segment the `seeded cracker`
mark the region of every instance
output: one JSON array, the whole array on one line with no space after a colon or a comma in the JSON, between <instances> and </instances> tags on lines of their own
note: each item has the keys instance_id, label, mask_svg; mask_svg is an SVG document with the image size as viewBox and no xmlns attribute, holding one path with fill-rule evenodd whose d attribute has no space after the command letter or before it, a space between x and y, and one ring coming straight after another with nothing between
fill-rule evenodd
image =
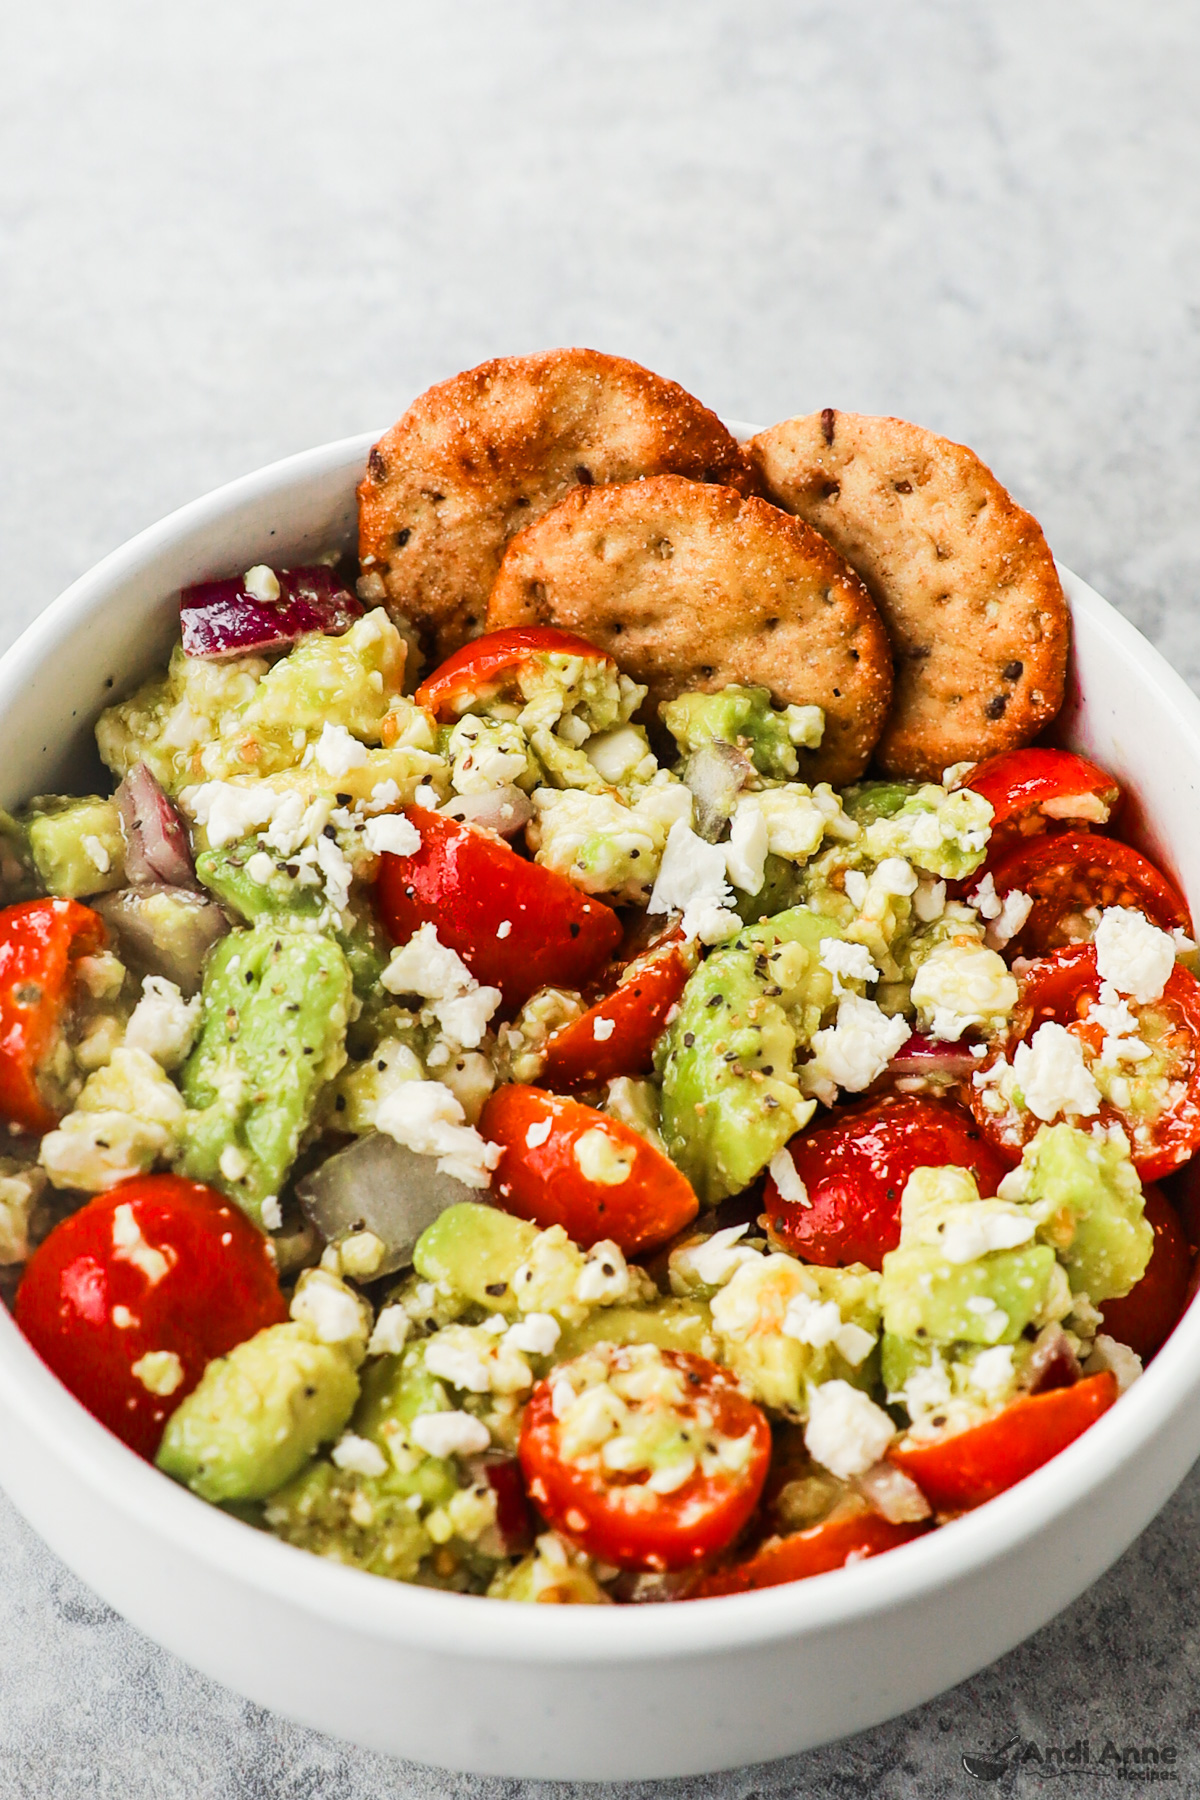
<instances>
[{"instance_id":1,"label":"seeded cracker","mask_svg":"<svg viewBox=\"0 0 1200 1800\"><path fill-rule=\"evenodd\" d=\"M756 485L737 443L715 415L679 386L626 359L583 349L562 349L529 356L496 359L429 389L373 448L359 489L360 553L365 575L379 577L377 599L417 624L435 663L482 630L487 599L506 544L514 533L544 513L573 488L672 472L753 492Z\"/></svg>"},{"instance_id":2,"label":"seeded cracker","mask_svg":"<svg viewBox=\"0 0 1200 1800\"><path fill-rule=\"evenodd\" d=\"M948 763L985 758L1029 742L1056 713L1062 701L1069 637L1069 614L1052 558L1038 523L1018 506L973 451L903 421L827 410L774 425L746 446L772 500L817 528L864 579L890 632L897 667L894 708L875 753L882 770L895 775L937 779Z\"/></svg>"},{"instance_id":3,"label":"seeded cracker","mask_svg":"<svg viewBox=\"0 0 1200 1800\"><path fill-rule=\"evenodd\" d=\"M863 583L815 531L759 498L746 498L731 489L667 475L622 486L578 489L511 541L489 601L487 628L549 623L579 633L615 656L624 672L650 688L646 716L687 688L714 692L731 683L766 686L777 704L819 704L826 713L825 735L819 750L799 750L801 780L847 783L862 774L884 722L891 693L891 657L885 631Z\"/></svg>"}]
</instances>

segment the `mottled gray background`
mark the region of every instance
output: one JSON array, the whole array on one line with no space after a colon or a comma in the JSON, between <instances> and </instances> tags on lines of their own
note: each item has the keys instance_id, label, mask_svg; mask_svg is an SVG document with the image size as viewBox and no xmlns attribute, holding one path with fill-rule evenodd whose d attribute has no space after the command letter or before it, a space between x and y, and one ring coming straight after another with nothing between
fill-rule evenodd
<instances>
[{"instance_id":1,"label":"mottled gray background","mask_svg":"<svg viewBox=\"0 0 1200 1800\"><path fill-rule=\"evenodd\" d=\"M1057 554L1119 604L1196 685L1200 351L1200 8L1186 0L1004 0L840 0L611 0L604 6L487 0L212 0L185 9L153 0L0 1L0 637L4 643L69 580L130 534L190 497L271 458L392 419L425 384L492 354L578 341L632 355L683 381L725 414L763 421L825 405L904 414L973 444L1044 523ZM513 1800L522 1784L472 1783L349 1749L261 1714L158 1651L83 1590L0 1499L0 1796L192 1800L370 1800L387 1795ZM1033 1764L989 1790L962 1772L960 1753L1010 1738L1177 1743L1185 1791L1200 1792L1197 1661L1200 1481L1194 1476L1141 1541L1073 1610L992 1669L909 1718L791 1762L675 1786L723 1800L1041 1791Z\"/></svg>"}]
</instances>

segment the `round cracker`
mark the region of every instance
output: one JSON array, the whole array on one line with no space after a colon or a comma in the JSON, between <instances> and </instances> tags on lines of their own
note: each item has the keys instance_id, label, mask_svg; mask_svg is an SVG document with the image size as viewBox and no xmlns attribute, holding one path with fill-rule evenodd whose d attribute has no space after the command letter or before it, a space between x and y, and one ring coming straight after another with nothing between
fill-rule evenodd
<instances>
[{"instance_id":1,"label":"round cracker","mask_svg":"<svg viewBox=\"0 0 1200 1800\"><path fill-rule=\"evenodd\" d=\"M746 449L772 499L816 528L863 577L887 625L895 655L896 690L892 713L876 750L876 761L889 774L936 780L950 763L985 758L1026 743L1053 718L1062 703L1069 639L1069 613L1050 551L1037 521L1019 507L972 450L903 421L828 410L783 422L753 438Z\"/></svg>"},{"instance_id":2,"label":"round cracker","mask_svg":"<svg viewBox=\"0 0 1200 1800\"><path fill-rule=\"evenodd\" d=\"M416 624L436 661L444 657L482 629L487 601L507 541L577 486L621 482L668 472L754 491L757 487L739 445L719 419L684 389L629 360L584 349L562 349L529 356L494 359L428 390L371 450L366 474L359 487L360 557L364 573L380 577L374 596Z\"/></svg>"},{"instance_id":3,"label":"round cracker","mask_svg":"<svg viewBox=\"0 0 1200 1800\"><path fill-rule=\"evenodd\" d=\"M626 485L576 490L510 542L488 604L488 628L550 623L578 633L615 656L622 670L650 689L645 713L654 718L660 704L691 688L712 693L731 683L766 686L778 704L818 704L826 713L826 732L819 750L799 750L801 778L843 784L861 776L884 723L891 691L891 659L886 633L862 581L814 530L759 498L667 474Z\"/></svg>"}]
</instances>

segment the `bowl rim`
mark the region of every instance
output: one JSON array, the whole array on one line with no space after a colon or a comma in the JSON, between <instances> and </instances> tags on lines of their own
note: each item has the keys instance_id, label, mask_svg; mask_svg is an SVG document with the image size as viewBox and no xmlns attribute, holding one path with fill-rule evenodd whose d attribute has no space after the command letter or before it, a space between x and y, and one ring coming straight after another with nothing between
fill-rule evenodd
<instances>
[{"instance_id":1,"label":"bowl rim","mask_svg":"<svg viewBox=\"0 0 1200 1800\"><path fill-rule=\"evenodd\" d=\"M481 1596L451 1594L367 1574L298 1549L243 1524L174 1484L102 1427L55 1377L24 1338L10 1313L0 1305L0 1402L96 1495L176 1551L285 1605L363 1635L478 1661L515 1654L527 1663L589 1665L692 1657L820 1634L886 1614L1002 1560L1134 1464L1173 1414L1200 1397L1200 1306L1191 1306L1141 1379L1082 1436L1034 1474L974 1512L875 1559L780 1587L669 1606L594 1608L503 1607ZM62 636L119 599L121 583L152 568L157 558L246 503L270 501L311 477L351 472L379 433L354 434L273 462L187 503L110 552L46 607L0 659L0 700L44 666ZM1072 608L1126 660L1138 664L1200 749L1200 701L1147 640L1083 581L1059 565ZM729 422L740 437L753 429Z\"/></svg>"}]
</instances>

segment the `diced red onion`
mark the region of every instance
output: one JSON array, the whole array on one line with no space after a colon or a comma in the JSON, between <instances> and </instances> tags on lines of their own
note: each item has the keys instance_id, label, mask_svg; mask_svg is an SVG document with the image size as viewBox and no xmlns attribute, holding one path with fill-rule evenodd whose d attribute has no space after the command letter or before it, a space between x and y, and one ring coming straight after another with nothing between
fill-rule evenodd
<instances>
[{"instance_id":1,"label":"diced red onion","mask_svg":"<svg viewBox=\"0 0 1200 1800\"><path fill-rule=\"evenodd\" d=\"M181 591L180 607L183 648L188 657L217 660L286 647L308 632L342 635L364 611L360 601L325 565L275 571L281 592L277 601L265 601L248 593L239 578L197 584Z\"/></svg>"},{"instance_id":2,"label":"diced red onion","mask_svg":"<svg viewBox=\"0 0 1200 1800\"><path fill-rule=\"evenodd\" d=\"M732 744L718 740L700 746L689 755L683 773L684 782L693 794L695 805L695 827L697 835L709 842L715 842L720 838L734 811L739 793L753 773L753 765L744 752Z\"/></svg>"},{"instance_id":3,"label":"diced red onion","mask_svg":"<svg viewBox=\"0 0 1200 1800\"><path fill-rule=\"evenodd\" d=\"M160 884L191 887L195 885L193 859L187 830L182 817L147 766L139 762L124 778L114 794L126 843L125 870L130 882L138 887Z\"/></svg>"},{"instance_id":4,"label":"diced red onion","mask_svg":"<svg viewBox=\"0 0 1200 1800\"><path fill-rule=\"evenodd\" d=\"M515 786L504 785L486 791L456 796L439 809L444 814L491 831L506 838L516 835L532 818L534 809L527 795Z\"/></svg>"},{"instance_id":5,"label":"diced red onion","mask_svg":"<svg viewBox=\"0 0 1200 1800\"><path fill-rule=\"evenodd\" d=\"M533 1544L534 1526L520 1463L516 1457L500 1450L492 1450L466 1459L467 1470L475 1481L490 1487L496 1499L495 1530L501 1554L508 1556L524 1554Z\"/></svg>"},{"instance_id":6,"label":"diced red onion","mask_svg":"<svg viewBox=\"0 0 1200 1800\"><path fill-rule=\"evenodd\" d=\"M1054 1323L1042 1328L1021 1373L1021 1385L1034 1394L1074 1385L1081 1376L1080 1363L1061 1325Z\"/></svg>"},{"instance_id":7,"label":"diced red onion","mask_svg":"<svg viewBox=\"0 0 1200 1800\"><path fill-rule=\"evenodd\" d=\"M890 1523L897 1524L920 1521L931 1516L932 1509L918 1484L909 1476L883 1459L857 1478L856 1484L859 1490L877 1512Z\"/></svg>"},{"instance_id":8,"label":"diced red onion","mask_svg":"<svg viewBox=\"0 0 1200 1800\"><path fill-rule=\"evenodd\" d=\"M204 961L214 944L230 930L230 920L220 905L208 895L189 887L160 884L155 886L127 887L93 897L88 903L103 916L116 938L120 956L136 975L157 974L174 982L188 998L200 988Z\"/></svg>"},{"instance_id":9,"label":"diced red onion","mask_svg":"<svg viewBox=\"0 0 1200 1800\"><path fill-rule=\"evenodd\" d=\"M895 1076L917 1076L954 1081L965 1079L982 1064L982 1059L972 1055L969 1046L958 1043L942 1042L914 1032L900 1047L888 1066L888 1074Z\"/></svg>"}]
</instances>

